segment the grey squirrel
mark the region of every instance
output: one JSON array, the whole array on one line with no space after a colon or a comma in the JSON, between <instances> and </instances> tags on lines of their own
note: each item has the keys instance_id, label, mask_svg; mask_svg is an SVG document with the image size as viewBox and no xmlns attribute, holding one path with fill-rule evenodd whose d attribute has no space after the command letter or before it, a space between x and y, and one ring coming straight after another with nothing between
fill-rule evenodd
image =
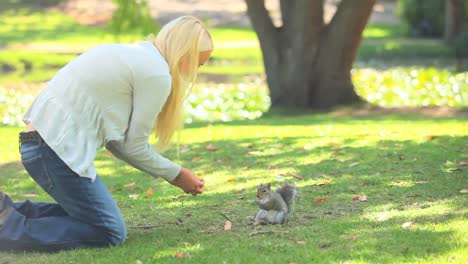
<instances>
[{"instance_id":1,"label":"grey squirrel","mask_svg":"<svg viewBox=\"0 0 468 264\"><path fill-rule=\"evenodd\" d=\"M255 220L255 225L262 224L262 225L273 224L284 224L287 222L287 218L292 208L293 203L297 196L298 192L297 188L295 186L288 184L282 186L274 192L271 189L270 184L260 184L257 189L257 197L255 202L260 208L256 215Z\"/></svg>"}]
</instances>

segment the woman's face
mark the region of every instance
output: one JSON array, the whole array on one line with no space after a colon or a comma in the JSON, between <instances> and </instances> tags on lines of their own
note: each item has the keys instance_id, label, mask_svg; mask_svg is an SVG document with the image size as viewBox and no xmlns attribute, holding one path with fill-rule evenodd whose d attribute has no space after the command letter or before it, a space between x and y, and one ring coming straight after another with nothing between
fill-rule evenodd
<instances>
[{"instance_id":1,"label":"woman's face","mask_svg":"<svg viewBox=\"0 0 468 264\"><path fill-rule=\"evenodd\" d=\"M208 50L210 51L204 51L200 52L199 57L199 66L201 66L205 64L208 60L211 55L212 51L213 50Z\"/></svg>"}]
</instances>

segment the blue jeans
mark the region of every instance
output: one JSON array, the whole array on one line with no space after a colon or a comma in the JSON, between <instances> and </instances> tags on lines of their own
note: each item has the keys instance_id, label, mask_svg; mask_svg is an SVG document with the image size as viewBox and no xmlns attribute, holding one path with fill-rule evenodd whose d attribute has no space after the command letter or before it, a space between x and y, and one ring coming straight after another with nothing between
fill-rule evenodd
<instances>
[{"instance_id":1,"label":"blue jeans","mask_svg":"<svg viewBox=\"0 0 468 264\"><path fill-rule=\"evenodd\" d=\"M29 250L52 251L88 247L101 247L121 244L126 238L126 227L120 211L108 190L98 176L93 183L89 178L81 177L69 168L44 141L24 143L20 148L22 163L30 175L57 203L46 203L25 201L21 203L13 203L10 198L6 196L6 207L12 207L4 225L0 227L0 250Z\"/></svg>"}]
</instances>

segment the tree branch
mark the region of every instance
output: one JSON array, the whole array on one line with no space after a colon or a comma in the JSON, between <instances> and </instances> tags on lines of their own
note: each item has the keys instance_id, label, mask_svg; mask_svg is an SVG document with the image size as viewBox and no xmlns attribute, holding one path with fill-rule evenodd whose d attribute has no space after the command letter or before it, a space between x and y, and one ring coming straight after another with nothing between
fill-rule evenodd
<instances>
[{"instance_id":1,"label":"tree branch","mask_svg":"<svg viewBox=\"0 0 468 264\"><path fill-rule=\"evenodd\" d=\"M263 0L245 0L247 7L247 13L254 29L257 33L260 42L262 46L269 42L275 41L277 31L266 8Z\"/></svg>"},{"instance_id":2,"label":"tree branch","mask_svg":"<svg viewBox=\"0 0 468 264\"><path fill-rule=\"evenodd\" d=\"M362 34L372 12L376 0L356 0L354 1L341 1L333 18L326 30L327 32L325 40L325 45L332 45L342 47L335 50L339 50L342 55L341 61L343 62L343 69L348 69L352 66L347 64L353 63L362 39ZM343 39L348 40L340 43L333 43L332 37L329 35L341 35Z\"/></svg>"}]
</instances>

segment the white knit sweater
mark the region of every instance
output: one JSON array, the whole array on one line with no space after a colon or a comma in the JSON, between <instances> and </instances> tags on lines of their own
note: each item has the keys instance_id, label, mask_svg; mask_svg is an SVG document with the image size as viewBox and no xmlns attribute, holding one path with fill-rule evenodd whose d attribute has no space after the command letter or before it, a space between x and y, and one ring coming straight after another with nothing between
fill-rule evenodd
<instances>
[{"instance_id":1,"label":"white knit sweater","mask_svg":"<svg viewBox=\"0 0 468 264\"><path fill-rule=\"evenodd\" d=\"M169 182L179 174L181 167L160 155L148 143L156 119L170 93L171 87L171 78L167 62L151 42L147 41L135 44L108 44L100 45L79 56L59 71L38 96L24 116L24 122L30 122L46 142L71 169L81 176L96 179L96 170L93 163L97 150L105 147L118 158L123 160L132 166L153 176L162 177Z\"/></svg>"}]
</instances>

